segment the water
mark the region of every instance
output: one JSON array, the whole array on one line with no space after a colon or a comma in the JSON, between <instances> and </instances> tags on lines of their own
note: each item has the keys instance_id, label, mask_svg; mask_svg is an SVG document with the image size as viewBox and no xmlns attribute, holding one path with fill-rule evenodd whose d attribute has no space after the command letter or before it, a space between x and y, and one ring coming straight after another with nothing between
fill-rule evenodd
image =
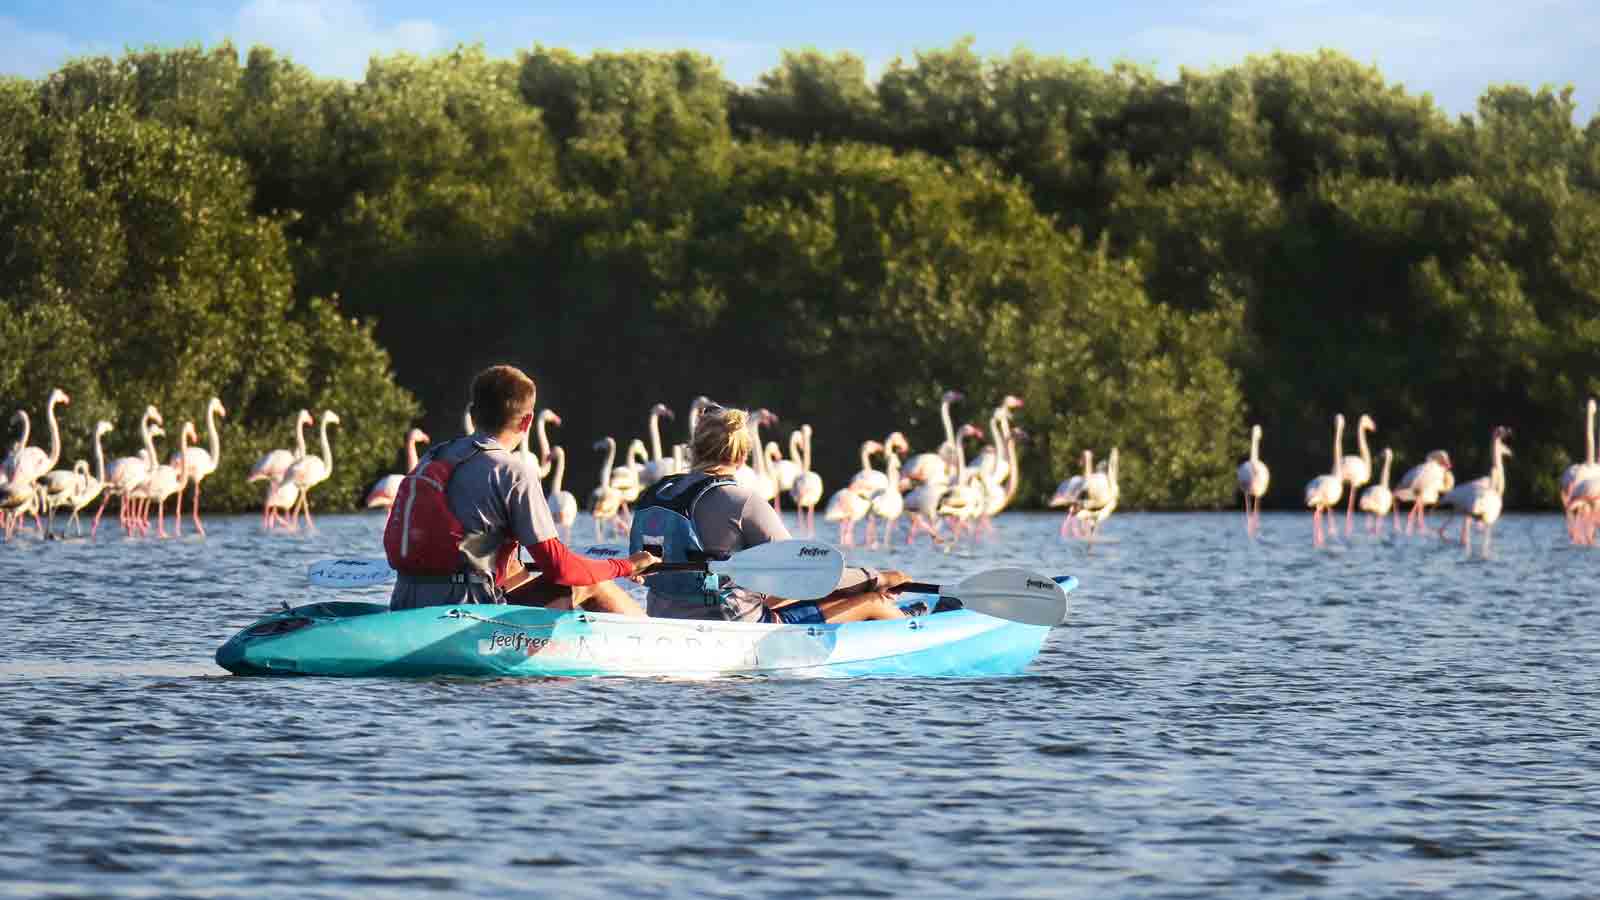
<instances>
[{"instance_id":1,"label":"water","mask_svg":"<svg viewBox=\"0 0 1600 900\"><path fill-rule=\"evenodd\" d=\"M1025 677L987 680L275 680L229 677L210 661L218 644L268 609L309 599L303 565L317 558L378 552L380 518L324 517L316 537L263 535L252 518L213 520L205 541L14 542L0 548L0 617L8 631L0 673L0 895L210 896L503 895L514 892L566 897L797 897L1592 896L1600 873L1600 621L1592 591L1600 553L1565 546L1558 516L1508 516L1487 561L1435 540L1354 538L1314 552L1307 515L1266 514L1262 540L1245 541L1237 514L1117 514L1094 547L1057 541L1053 516L1007 514L991 544L946 554L926 547L852 555L935 580L1012 563L1081 576L1070 615Z\"/></svg>"}]
</instances>

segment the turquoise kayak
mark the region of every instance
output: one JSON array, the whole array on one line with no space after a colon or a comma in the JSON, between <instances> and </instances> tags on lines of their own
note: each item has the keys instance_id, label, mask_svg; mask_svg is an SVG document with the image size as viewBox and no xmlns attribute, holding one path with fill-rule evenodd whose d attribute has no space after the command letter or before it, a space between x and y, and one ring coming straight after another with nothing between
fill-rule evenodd
<instances>
[{"instance_id":1,"label":"turquoise kayak","mask_svg":"<svg viewBox=\"0 0 1600 900\"><path fill-rule=\"evenodd\" d=\"M1037 655L1051 628L960 609L903 619L831 625L789 625L628 617L588 612L561 612L511 605L462 605L391 611L384 604L334 600L289 608L262 618L234 635L215 652L218 665L240 675L398 676L687 676L751 675L785 677L932 676L989 676L1021 674ZM1062 592L1074 589L1076 579L1059 578ZM931 607L939 598L922 596ZM919 598L906 592L904 602Z\"/></svg>"}]
</instances>

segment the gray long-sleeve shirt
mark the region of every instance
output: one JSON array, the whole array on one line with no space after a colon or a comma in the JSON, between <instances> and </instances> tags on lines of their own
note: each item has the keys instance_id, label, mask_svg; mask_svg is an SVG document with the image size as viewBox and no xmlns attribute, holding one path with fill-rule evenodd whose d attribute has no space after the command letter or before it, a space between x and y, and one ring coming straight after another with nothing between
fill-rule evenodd
<instances>
[{"instance_id":1,"label":"gray long-sleeve shirt","mask_svg":"<svg viewBox=\"0 0 1600 900\"><path fill-rule=\"evenodd\" d=\"M480 432L448 443L418 462L420 467L439 453L446 459L459 459L446 491L451 510L463 526L462 555L469 570L493 580L496 553L509 537L528 547L559 536L536 471L530 471L521 459L500 445L496 439ZM463 584L419 583L400 576L391 595L391 610L469 602L496 602L496 594L489 584L474 582Z\"/></svg>"}]
</instances>

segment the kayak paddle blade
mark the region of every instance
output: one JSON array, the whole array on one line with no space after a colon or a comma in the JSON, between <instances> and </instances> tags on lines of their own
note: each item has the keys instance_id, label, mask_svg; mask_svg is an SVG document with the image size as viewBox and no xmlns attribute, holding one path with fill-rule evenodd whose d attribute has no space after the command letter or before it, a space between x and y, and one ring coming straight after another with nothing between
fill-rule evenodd
<instances>
[{"instance_id":1,"label":"kayak paddle blade","mask_svg":"<svg viewBox=\"0 0 1600 900\"><path fill-rule=\"evenodd\" d=\"M736 553L727 560L710 562L707 567L711 572L728 576L741 587L778 597L803 600L824 597L835 590L843 573L844 559L842 552L827 544L808 540L787 540L770 542Z\"/></svg>"},{"instance_id":2,"label":"kayak paddle blade","mask_svg":"<svg viewBox=\"0 0 1600 900\"><path fill-rule=\"evenodd\" d=\"M307 575L309 583L313 586L335 588L355 588L386 584L394 580L396 574L385 559L331 559L314 562L308 567Z\"/></svg>"},{"instance_id":3,"label":"kayak paddle blade","mask_svg":"<svg viewBox=\"0 0 1600 900\"><path fill-rule=\"evenodd\" d=\"M941 594L959 599L967 609L995 617L1025 624L1049 627L1064 623L1068 610L1067 583L1059 583L1049 577L1020 568L1000 568L977 573L954 585L943 587ZM1068 583L1075 587L1075 578Z\"/></svg>"}]
</instances>

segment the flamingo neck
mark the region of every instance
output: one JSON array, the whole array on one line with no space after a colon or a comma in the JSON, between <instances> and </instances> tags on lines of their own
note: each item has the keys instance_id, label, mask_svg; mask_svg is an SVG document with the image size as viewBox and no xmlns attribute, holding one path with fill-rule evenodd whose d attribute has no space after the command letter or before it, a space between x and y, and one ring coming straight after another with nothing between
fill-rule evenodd
<instances>
[{"instance_id":1,"label":"flamingo neck","mask_svg":"<svg viewBox=\"0 0 1600 900\"><path fill-rule=\"evenodd\" d=\"M803 433L803 441L804 445L803 454L803 471L808 473L812 471L812 435L808 430Z\"/></svg>"},{"instance_id":2,"label":"flamingo neck","mask_svg":"<svg viewBox=\"0 0 1600 900\"><path fill-rule=\"evenodd\" d=\"M1252 433L1250 461L1253 465L1259 463L1259 446L1261 435L1259 430L1252 429Z\"/></svg>"},{"instance_id":3,"label":"flamingo neck","mask_svg":"<svg viewBox=\"0 0 1600 900\"><path fill-rule=\"evenodd\" d=\"M951 404L949 400L945 400L941 402L941 417L947 443L955 443L956 439L950 411Z\"/></svg>"},{"instance_id":4,"label":"flamingo neck","mask_svg":"<svg viewBox=\"0 0 1600 900\"><path fill-rule=\"evenodd\" d=\"M208 441L213 464L220 462L220 435L215 423L216 405L210 404L207 411L207 419Z\"/></svg>"},{"instance_id":5,"label":"flamingo neck","mask_svg":"<svg viewBox=\"0 0 1600 900\"><path fill-rule=\"evenodd\" d=\"M561 492L564 478L565 464L565 455L564 448L558 446L552 450L554 461L554 469L552 478L551 493L556 494Z\"/></svg>"},{"instance_id":6,"label":"flamingo neck","mask_svg":"<svg viewBox=\"0 0 1600 900\"><path fill-rule=\"evenodd\" d=\"M61 445L59 429L57 419L54 411L57 400L53 399L47 406L46 415L50 438L49 464L46 470L53 469L59 461L61 453Z\"/></svg>"},{"instance_id":7,"label":"flamingo neck","mask_svg":"<svg viewBox=\"0 0 1600 900\"><path fill-rule=\"evenodd\" d=\"M20 409L16 411L16 416L21 419L22 431L20 442L20 446L24 447L28 446L28 441L31 436L31 419L27 412Z\"/></svg>"},{"instance_id":8,"label":"flamingo neck","mask_svg":"<svg viewBox=\"0 0 1600 900\"><path fill-rule=\"evenodd\" d=\"M100 482L104 483L105 479L105 466L104 455L102 445L102 434L101 430L97 428L94 437L94 453L96 465L96 471Z\"/></svg>"},{"instance_id":9,"label":"flamingo neck","mask_svg":"<svg viewBox=\"0 0 1600 900\"><path fill-rule=\"evenodd\" d=\"M1389 486L1391 473L1392 457L1392 453L1385 452L1384 463L1382 470L1380 483L1386 490Z\"/></svg>"},{"instance_id":10,"label":"flamingo neck","mask_svg":"<svg viewBox=\"0 0 1600 900\"><path fill-rule=\"evenodd\" d=\"M327 474L331 474L333 467L331 448L328 441L328 434L327 430L329 422L325 417L321 422L320 429L321 454Z\"/></svg>"},{"instance_id":11,"label":"flamingo neck","mask_svg":"<svg viewBox=\"0 0 1600 900\"><path fill-rule=\"evenodd\" d=\"M406 442L407 454L407 474L416 469L419 459L419 455L416 448L416 444L420 441L420 438L413 436L409 436Z\"/></svg>"},{"instance_id":12,"label":"flamingo neck","mask_svg":"<svg viewBox=\"0 0 1600 900\"><path fill-rule=\"evenodd\" d=\"M605 462L601 470L600 481L599 487L603 490L609 487L609 478L614 465L616 454L616 444L614 438L609 437L605 438L607 446L607 453Z\"/></svg>"},{"instance_id":13,"label":"flamingo neck","mask_svg":"<svg viewBox=\"0 0 1600 900\"><path fill-rule=\"evenodd\" d=\"M1340 477L1341 471L1341 467L1340 463L1342 454L1343 421L1336 423L1335 432L1335 438L1333 448L1333 465L1331 474L1336 478Z\"/></svg>"},{"instance_id":14,"label":"flamingo neck","mask_svg":"<svg viewBox=\"0 0 1600 900\"><path fill-rule=\"evenodd\" d=\"M861 447L860 454L861 470L864 472L871 472L876 470L872 466L870 459L871 449L869 444L864 443Z\"/></svg>"},{"instance_id":15,"label":"flamingo neck","mask_svg":"<svg viewBox=\"0 0 1600 900\"><path fill-rule=\"evenodd\" d=\"M1358 427L1358 441L1359 455L1366 464L1370 473L1371 454L1365 437L1367 429L1364 427Z\"/></svg>"},{"instance_id":16,"label":"flamingo neck","mask_svg":"<svg viewBox=\"0 0 1600 900\"><path fill-rule=\"evenodd\" d=\"M551 450L547 436L546 427L546 418L541 415L538 419L536 428L537 434L538 445L540 449L540 461L547 458L551 455Z\"/></svg>"},{"instance_id":17,"label":"flamingo neck","mask_svg":"<svg viewBox=\"0 0 1600 900\"><path fill-rule=\"evenodd\" d=\"M1010 468L1008 474L1005 495L1008 504L1014 498L1020 487L1020 472L1018 462L1018 454L1015 437L1008 435L1006 442L1006 450Z\"/></svg>"},{"instance_id":18,"label":"flamingo neck","mask_svg":"<svg viewBox=\"0 0 1600 900\"><path fill-rule=\"evenodd\" d=\"M1086 480L1093 475L1092 465L1093 457L1091 450L1085 450L1082 457L1083 461L1083 476Z\"/></svg>"},{"instance_id":19,"label":"flamingo neck","mask_svg":"<svg viewBox=\"0 0 1600 900\"><path fill-rule=\"evenodd\" d=\"M148 415L141 421L141 432L143 440L144 448L148 455L147 461L147 465L153 465L154 461L158 459L153 442L153 437L150 432L150 421Z\"/></svg>"},{"instance_id":20,"label":"flamingo neck","mask_svg":"<svg viewBox=\"0 0 1600 900\"><path fill-rule=\"evenodd\" d=\"M1596 448L1595 431L1596 405L1592 402L1587 406L1585 435L1586 439L1586 463L1592 466L1596 464Z\"/></svg>"},{"instance_id":21,"label":"flamingo neck","mask_svg":"<svg viewBox=\"0 0 1600 900\"><path fill-rule=\"evenodd\" d=\"M306 454L306 444L303 432L305 422L304 418L298 418L296 426L296 448L294 456L297 460L303 458Z\"/></svg>"},{"instance_id":22,"label":"flamingo neck","mask_svg":"<svg viewBox=\"0 0 1600 900\"><path fill-rule=\"evenodd\" d=\"M652 411L649 418L648 429L651 443L650 447L651 455L649 459L656 461L664 460L659 428L659 412Z\"/></svg>"}]
</instances>

